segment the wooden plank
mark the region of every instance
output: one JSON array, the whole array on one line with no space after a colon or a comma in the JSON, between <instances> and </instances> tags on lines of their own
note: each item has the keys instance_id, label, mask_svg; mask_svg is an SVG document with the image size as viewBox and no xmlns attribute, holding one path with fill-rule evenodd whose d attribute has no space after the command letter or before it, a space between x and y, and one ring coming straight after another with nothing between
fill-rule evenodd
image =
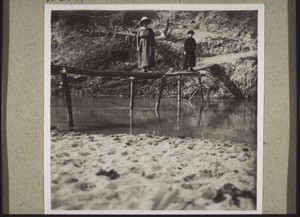
<instances>
[{"instance_id":1,"label":"wooden plank","mask_svg":"<svg viewBox=\"0 0 300 217\"><path fill-rule=\"evenodd\" d=\"M199 72L175 72L171 73L166 73L164 74L168 77L183 76L198 76L199 74Z\"/></svg>"},{"instance_id":2,"label":"wooden plank","mask_svg":"<svg viewBox=\"0 0 300 217\"><path fill-rule=\"evenodd\" d=\"M65 70L69 73L67 74L84 75L97 76L118 77L134 77L138 79L143 79L160 78L164 75L167 77L179 76L183 75L184 76L198 76L201 70L203 70L202 71L214 66L216 64L212 64L198 68L191 72L185 71L178 71L170 73L164 73L160 71L154 71L150 73L148 71L147 73L141 72L135 72L117 71L105 70L99 71L101 70L82 69L74 67L63 66L59 65L51 65L51 74L54 75L59 74L61 69L65 68Z\"/></svg>"},{"instance_id":3,"label":"wooden plank","mask_svg":"<svg viewBox=\"0 0 300 217\"><path fill-rule=\"evenodd\" d=\"M199 74L203 76L207 73L202 71L207 71L209 69L213 67L216 67L214 66L218 64L208 64L210 65L206 65L196 69L193 70L195 71L176 71L171 73L169 72L170 73L165 73L166 76L178 76L182 75L189 76L198 76Z\"/></svg>"},{"instance_id":4,"label":"wooden plank","mask_svg":"<svg viewBox=\"0 0 300 217\"><path fill-rule=\"evenodd\" d=\"M157 73L159 72L151 73L134 72L118 71L112 71L108 70L102 71L86 69L81 69L73 67L68 67L62 66L55 65L51 66L51 71L52 75L59 74L56 72L64 68L67 70L68 74L83 75L98 76L117 77L131 77L147 79L157 78L161 78L163 75L163 73Z\"/></svg>"}]
</instances>

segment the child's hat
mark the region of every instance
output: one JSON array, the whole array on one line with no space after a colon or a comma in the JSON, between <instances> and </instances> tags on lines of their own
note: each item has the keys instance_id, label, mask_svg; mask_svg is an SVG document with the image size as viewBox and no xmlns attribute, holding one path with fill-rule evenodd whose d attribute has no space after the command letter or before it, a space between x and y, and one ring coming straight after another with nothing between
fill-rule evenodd
<instances>
[{"instance_id":1,"label":"child's hat","mask_svg":"<svg viewBox=\"0 0 300 217\"><path fill-rule=\"evenodd\" d=\"M194 36L195 32L192 30L190 30L186 33L189 34L193 34Z\"/></svg>"},{"instance_id":2,"label":"child's hat","mask_svg":"<svg viewBox=\"0 0 300 217\"><path fill-rule=\"evenodd\" d=\"M140 24L144 23L142 22L146 22L150 23L151 21L151 19L147 17L142 17L140 21Z\"/></svg>"}]
</instances>

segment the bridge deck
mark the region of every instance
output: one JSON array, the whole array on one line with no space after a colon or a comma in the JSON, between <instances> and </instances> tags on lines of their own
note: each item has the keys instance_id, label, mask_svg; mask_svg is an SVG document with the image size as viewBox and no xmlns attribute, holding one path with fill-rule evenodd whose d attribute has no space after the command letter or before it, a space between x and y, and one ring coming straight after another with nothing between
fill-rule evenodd
<instances>
[{"instance_id":1,"label":"bridge deck","mask_svg":"<svg viewBox=\"0 0 300 217\"><path fill-rule=\"evenodd\" d=\"M195 71L180 71L164 73L160 71L154 71L150 73L148 72L131 72L121 71L101 70L82 69L74 67L63 66L57 65L52 65L51 68L51 74L53 75L60 74L61 70L64 69L66 70L67 74L87 75L94 76L118 77L133 77L143 79L160 78L164 76L168 77L181 76L195 76L202 75L204 74L200 72L206 70L210 68L216 64L211 64L195 69L193 70Z\"/></svg>"}]
</instances>

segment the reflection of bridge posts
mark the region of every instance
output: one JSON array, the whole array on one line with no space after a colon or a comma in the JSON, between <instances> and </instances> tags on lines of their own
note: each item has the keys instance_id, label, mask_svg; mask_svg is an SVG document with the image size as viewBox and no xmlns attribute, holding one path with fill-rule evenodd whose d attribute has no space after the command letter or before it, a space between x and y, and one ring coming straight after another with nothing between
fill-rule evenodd
<instances>
[{"instance_id":1,"label":"reflection of bridge posts","mask_svg":"<svg viewBox=\"0 0 300 217\"><path fill-rule=\"evenodd\" d=\"M202 127L201 123L202 119L203 105L204 107L203 102L201 102L200 107L200 109L198 117L198 121L197 126L200 127L202 139L204 139L202 128Z\"/></svg>"},{"instance_id":2,"label":"reflection of bridge posts","mask_svg":"<svg viewBox=\"0 0 300 217\"><path fill-rule=\"evenodd\" d=\"M130 123L130 134L134 133L133 132L134 122L134 118L133 109L129 109Z\"/></svg>"},{"instance_id":3,"label":"reflection of bridge posts","mask_svg":"<svg viewBox=\"0 0 300 217\"><path fill-rule=\"evenodd\" d=\"M68 116L69 126L72 127L73 127L74 123L73 120L73 116L72 107L70 91L68 83L68 79L67 77L66 70L67 69L63 68L62 69L60 72L60 73L62 80L65 91L65 95L67 104Z\"/></svg>"},{"instance_id":4,"label":"reflection of bridge posts","mask_svg":"<svg viewBox=\"0 0 300 217\"><path fill-rule=\"evenodd\" d=\"M159 109L162 96L163 92L163 89L165 85L166 81L166 77L164 75L161 79L161 83L159 91L158 99L156 104L155 106L155 110L158 110Z\"/></svg>"},{"instance_id":5,"label":"reflection of bridge posts","mask_svg":"<svg viewBox=\"0 0 300 217\"><path fill-rule=\"evenodd\" d=\"M177 101L177 130L180 130L180 111L181 113L180 109L181 110L180 106L181 108L181 102L179 101Z\"/></svg>"},{"instance_id":6,"label":"reflection of bridge posts","mask_svg":"<svg viewBox=\"0 0 300 217\"><path fill-rule=\"evenodd\" d=\"M212 127L214 127L216 123L218 123L222 124L227 120L229 119L230 114L227 112L220 112L219 114L215 115L211 118L207 124L207 126ZM231 103L225 104L225 108L222 108L222 111L227 110L235 110L243 103L240 101L236 101ZM215 105L211 103L212 104L208 104L208 109L210 109ZM216 104L219 110L220 103Z\"/></svg>"},{"instance_id":7,"label":"reflection of bridge posts","mask_svg":"<svg viewBox=\"0 0 300 217\"><path fill-rule=\"evenodd\" d=\"M181 99L181 80L182 76L199 76L199 82L200 86L202 89L202 84L200 72L198 71L210 69L216 69L214 70L210 70L213 76L217 76L218 69L221 67L216 64L210 64L202 67L196 70L196 72L183 72L181 71L169 73L154 73L147 73L133 72L129 73L124 71L113 71L105 70L107 71L102 71L87 69L83 69L72 67L51 64L51 75L56 75L60 74L62 78L63 84L64 85L67 104L69 124L69 126L73 126L73 121L72 106L71 101L70 92L67 79L67 70L69 74L82 75L97 76L120 77L130 77L131 82L130 87L130 108L133 109L134 105L134 78L143 79L153 79L178 76L178 94L177 98L179 102ZM228 77L222 75L221 79L224 83L235 96L237 95L238 89L232 82L228 84ZM161 94L160 95L158 102L156 105L156 109L160 108L159 107L161 98ZM201 98L203 102L203 94L201 88ZM162 94L162 89L164 85L163 84L160 93ZM161 83L164 84L164 82Z\"/></svg>"},{"instance_id":8,"label":"reflection of bridge posts","mask_svg":"<svg viewBox=\"0 0 300 217\"><path fill-rule=\"evenodd\" d=\"M203 102L201 102L200 107L198 118L197 126L199 126L197 127L201 126L202 117L203 107Z\"/></svg>"},{"instance_id":9,"label":"reflection of bridge posts","mask_svg":"<svg viewBox=\"0 0 300 217\"><path fill-rule=\"evenodd\" d=\"M178 93L177 100L180 101L181 101L181 76L182 78L181 74L178 78Z\"/></svg>"},{"instance_id":10,"label":"reflection of bridge posts","mask_svg":"<svg viewBox=\"0 0 300 217\"><path fill-rule=\"evenodd\" d=\"M159 110L155 110L155 114L157 118L159 127L159 133L162 134L161 122Z\"/></svg>"},{"instance_id":11,"label":"reflection of bridge posts","mask_svg":"<svg viewBox=\"0 0 300 217\"><path fill-rule=\"evenodd\" d=\"M208 87L207 100L209 103L210 101L210 95L211 91Z\"/></svg>"}]
</instances>

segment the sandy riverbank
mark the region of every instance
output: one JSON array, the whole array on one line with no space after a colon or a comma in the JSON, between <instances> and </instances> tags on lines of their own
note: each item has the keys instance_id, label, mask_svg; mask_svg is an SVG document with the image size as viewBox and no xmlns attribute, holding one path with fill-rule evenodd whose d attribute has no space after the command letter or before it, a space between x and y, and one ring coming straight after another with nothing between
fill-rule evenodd
<instances>
[{"instance_id":1,"label":"sandy riverbank","mask_svg":"<svg viewBox=\"0 0 300 217\"><path fill-rule=\"evenodd\" d=\"M215 140L184 138L174 138L162 137L145 134L134 135L124 134L105 135L99 134L69 133L56 133L52 130L51 135L51 193L52 209L62 210L142 210L255 210L256 196L256 146L253 144L239 143Z\"/></svg>"}]
</instances>

